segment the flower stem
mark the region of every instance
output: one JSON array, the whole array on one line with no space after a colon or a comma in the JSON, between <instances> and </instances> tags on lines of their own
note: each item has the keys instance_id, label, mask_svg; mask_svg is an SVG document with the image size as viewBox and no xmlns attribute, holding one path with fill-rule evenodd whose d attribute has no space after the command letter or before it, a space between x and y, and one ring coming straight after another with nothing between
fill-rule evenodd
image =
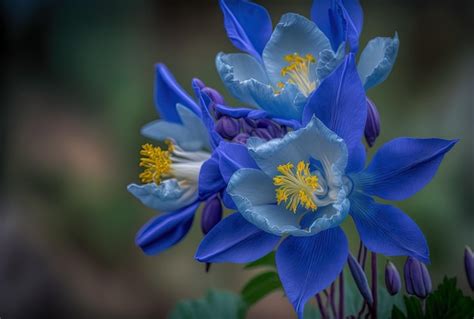
<instances>
[{"instance_id":1,"label":"flower stem","mask_svg":"<svg viewBox=\"0 0 474 319\"><path fill-rule=\"evenodd\" d=\"M372 319L376 319L377 317L377 255L375 252L371 252L371 275L372 287L373 303L370 308L371 313L372 315Z\"/></svg>"},{"instance_id":2,"label":"flower stem","mask_svg":"<svg viewBox=\"0 0 474 319\"><path fill-rule=\"evenodd\" d=\"M325 308L322 302L320 294L319 293L315 295L321 316L322 319L327 319L329 318Z\"/></svg>"},{"instance_id":3,"label":"flower stem","mask_svg":"<svg viewBox=\"0 0 474 319\"><path fill-rule=\"evenodd\" d=\"M340 319L344 319L344 271L342 270L340 274L339 281L339 317Z\"/></svg>"}]
</instances>

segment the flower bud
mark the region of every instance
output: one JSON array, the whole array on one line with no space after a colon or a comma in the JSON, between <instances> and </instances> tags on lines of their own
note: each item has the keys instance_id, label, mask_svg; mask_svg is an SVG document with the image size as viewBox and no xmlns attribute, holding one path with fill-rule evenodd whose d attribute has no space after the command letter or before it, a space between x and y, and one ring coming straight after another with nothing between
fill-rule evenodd
<instances>
[{"instance_id":1,"label":"flower bud","mask_svg":"<svg viewBox=\"0 0 474 319\"><path fill-rule=\"evenodd\" d=\"M216 104L224 104L224 99L222 95L216 90L210 87L204 87L202 90L202 92L206 94L211 100L213 102Z\"/></svg>"},{"instance_id":2,"label":"flower bud","mask_svg":"<svg viewBox=\"0 0 474 319\"><path fill-rule=\"evenodd\" d=\"M466 245L465 249L464 260L465 269L468 282L471 289L472 290L474 290L474 255L470 247Z\"/></svg>"},{"instance_id":3,"label":"flower bud","mask_svg":"<svg viewBox=\"0 0 474 319\"><path fill-rule=\"evenodd\" d=\"M243 132L249 134L257 127L257 123L256 120L254 120L247 118L241 118L240 121L242 129Z\"/></svg>"},{"instance_id":4,"label":"flower bud","mask_svg":"<svg viewBox=\"0 0 474 319\"><path fill-rule=\"evenodd\" d=\"M232 141L239 144L243 144L245 145L250 136L248 133L241 133L234 137L234 139Z\"/></svg>"},{"instance_id":5,"label":"flower bud","mask_svg":"<svg viewBox=\"0 0 474 319\"><path fill-rule=\"evenodd\" d=\"M370 147L372 147L380 133L380 118L379 113L374 103L367 97L367 117L364 134L367 142Z\"/></svg>"},{"instance_id":6,"label":"flower bud","mask_svg":"<svg viewBox=\"0 0 474 319\"><path fill-rule=\"evenodd\" d=\"M226 116L222 116L217 122L215 128L215 129L223 138L231 140L232 139L240 133L240 125L238 120L237 119Z\"/></svg>"},{"instance_id":7,"label":"flower bud","mask_svg":"<svg viewBox=\"0 0 474 319\"><path fill-rule=\"evenodd\" d=\"M264 128L268 131L272 138L278 138L284 135L284 132L281 126L275 122L271 120L267 119L260 119L262 120L258 121L257 126L259 128Z\"/></svg>"},{"instance_id":8,"label":"flower bud","mask_svg":"<svg viewBox=\"0 0 474 319\"><path fill-rule=\"evenodd\" d=\"M415 295L422 299L426 298L432 290L432 285L430 276L428 271L425 265L413 257L409 257L406 262L404 266L404 274L406 289L408 294Z\"/></svg>"},{"instance_id":9,"label":"flower bud","mask_svg":"<svg viewBox=\"0 0 474 319\"><path fill-rule=\"evenodd\" d=\"M386 265L385 272L385 282L387 290L392 296L397 294L400 290L401 286L401 280L400 275L396 267L392 262L388 261Z\"/></svg>"},{"instance_id":10,"label":"flower bud","mask_svg":"<svg viewBox=\"0 0 474 319\"><path fill-rule=\"evenodd\" d=\"M348 263L350 271L359 290L361 294L364 298L366 302L370 305L373 303L373 298L371 290L369 286L368 281L366 275L364 271L357 260L356 260L352 254L349 254L348 259Z\"/></svg>"},{"instance_id":11,"label":"flower bud","mask_svg":"<svg viewBox=\"0 0 474 319\"><path fill-rule=\"evenodd\" d=\"M201 89L205 88L205 83L201 80L198 78L193 78L192 83L200 89L203 90Z\"/></svg>"},{"instance_id":12,"label":"flower bud","mask_svg":"<svg viewBox=\"0 0 474 319\"><path fill-rule=\"evenodd\" d=\"M202 211L201 222L201 227L203 234L207 234L222 218L222 211L223 213L222 205L217 195L212 196L214 197L209 198L206 202Z\"/></svg>"},{"instance_id":13,"label":"flower bud","mask_svg":"<svg viewBox=\"0 0 474 319\"><path fill-rule=\"evenodd\" d=\"M272 135L271 134L268 130L269 129L261 128L256 128L252 133L252 135L268 141L272 139Z\"/></svg>"}]
</instances>

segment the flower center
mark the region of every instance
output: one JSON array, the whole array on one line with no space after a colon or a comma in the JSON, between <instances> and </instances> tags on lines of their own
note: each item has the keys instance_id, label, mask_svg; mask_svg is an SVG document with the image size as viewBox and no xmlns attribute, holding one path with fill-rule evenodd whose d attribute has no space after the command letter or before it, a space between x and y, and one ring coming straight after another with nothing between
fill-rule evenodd
<instances>
[{"instance_id":1,"label":"flower center","mask_svg":"<svg viewBox=\"0 0 474 319\"><path fill-rule=\"evenodd\" d=\"M309 54L302 58L298 53L294 53L285 56L284 58L288 63L289 65L281 69L281 75L288 78L288 82L296 85L301 92L301 93L308 97L316 88L316 82L310 80L310 64L317 62L313 55ZM278 83L279 88L283 86L283 83Z\"/></svg>"},{"instance_id":2,"label":"flower center","mask_svg":"<svg viewBox=\"0 0 474 319\"><path fill-rule=\"evenodd\" d=\"M171 172L171 153L174 149L172 142L166 141L168 148L167 150L163 150L159 147L155 147L149 143L142 145L140 152L141 157L139 166L144 168L143 172L138 175L142 183L147 183L154 182L159 185L163 176Z\"/></svg>"},{"instance_id":3,"label":"flower center","mask_svg":"<svg viewBox=\"0 0 474 319\"><path fill-rule=\"evenodd\" d=\"M273 180L273 184L279 187L275 190L276 194L277 203L280 204L284 202L286 203L286 208L296 214L297 206L299 205L313 211L317 209L317 207L313 193L318 189L319 185L317 176L311 174L309 170L309 164L304 161L300 161L297 165L295 172L294 165L290 163L278 166L277 169L281 174L274 177Z\"/></svg>"},{"instance_id":4,"label":"flower center","mask_svg":"<svg viewBox=\"0 0 474 319\"><path fill-rule=\"evenodd\" d=\"M185 151L168 140L164 142L169 146L167 150L148 144L143 144L140 153L141 157L139 166L144 168L143 172L138 175L142 183L148 183L152 182L159 184L166 178L173 176L179 180L181 184L192 183L197 184L201 167L206 160L210 158L209 152L197 151L193 152Z\"/></svg>"}]
</instances>

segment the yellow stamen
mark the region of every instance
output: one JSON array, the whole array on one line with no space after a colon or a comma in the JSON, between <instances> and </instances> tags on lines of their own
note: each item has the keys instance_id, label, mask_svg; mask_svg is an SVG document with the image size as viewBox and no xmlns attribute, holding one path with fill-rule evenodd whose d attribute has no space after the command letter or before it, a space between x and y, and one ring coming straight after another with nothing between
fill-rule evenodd
<instances>
[{"instance_id":1,"label":"yellow stamen","mask_svg":"<svg viewBox=\"0 0 474 319\"><path fill-rule=\"evenodd\" d=\"M141 157L139 166L144 168L143 172L138 175L142 183L147 183L154 182L159 185L163 176L170 175L171 171L171 153L173 152L174 148L173 144L169 141L166 141L168 148L167 150L163 150L159 147L155 147L149 143L142 145L140 152Z\"/></svg>"},{"instance_id":2,"label":"yellow stamen","mask_svg":"<svg viewBox=\"0 0 474 319\"><path fill-rule=\"evenodd\" d=\"M316 82L310 80L310 64L317 62L313 55L308 54L304 57L302 57L297 53L285 55L284 59L289 63L289 65L281 69L281 76L289 76L288 82L296 85L299 89L305 96L309 96L316 88Z\"/></svg>"},{"instance_id":3,"label":"yellow stamen","mask_svg":"<svg viewBox=\"0 0 474 319\"><path fill-rule=\"evenodd\" d=\"M281 174L274 177L273 182L274 186L279 186L276 190L276 195L277 203L280 204L283 202L287 203L286 208L295 213L299 205L313 211L317 209L314 199L313 194L319 185L318 184L318 177L311 174L309 170L309 163L301 161L297 164L296 173L294 170L294 165L290 163L278 166L277 169Z\"/></svg>"}]
</instances>

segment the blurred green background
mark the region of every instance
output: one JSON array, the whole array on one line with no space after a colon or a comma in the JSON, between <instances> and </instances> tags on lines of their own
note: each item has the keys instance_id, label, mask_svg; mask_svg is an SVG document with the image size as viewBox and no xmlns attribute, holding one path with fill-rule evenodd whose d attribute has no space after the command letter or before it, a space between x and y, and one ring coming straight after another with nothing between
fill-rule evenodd
<instances>
[{"instance_id":1,"label":"blurred green background","mask_svg":"<svg viewBox=\"0 0 474 319\"><path fill-rule=\"evenodd\" d=\"M4 45L1 53L3 102L0 113L0 317L6 318L164 318L179 299L202 296L210 286L239 291L252 273L236 265L214 265L208 274L193 258L195 248L201 237L198 215L191 234L175 248L155 257L146 257L133 243L139 226L156 214L137 202L126 190L126 184L137 180L139 148L146 140L139 135L140 126L156 118L152 97L154 62L165 62L186 89L190 89L191 78L198 77L223 92L230 102L235 102L225 91L214 68L214 57L218 51L236 52L226 37L217 1L112 1L2 0L1 5L1 33ZM382 133L375 147L397 136L460 138L460 142L446 158L433 182L414 197L397 205L415 219L425 233L431 248L432 263L429 268L436 283L445 274L458 276L462 287L467 290L462 261L464 244L474 245L473 169L474 43L474 1L415 1L361 0L366 15L361 46L374 36L391 36L398 30L401 44L397 63L388 80L368 93L378 106L382 119ZM266 298L250 311L249 318L286 318L294 316L289 304L279 291ZM267 1L258 1L270 11L275 25L283 13L292 11L309 16L310 1ZM355 250L359 243L349 220L345 226L351 234L351 246ZM400 266L404 259L392 258Z\"/></svg>"}]
</instances>

